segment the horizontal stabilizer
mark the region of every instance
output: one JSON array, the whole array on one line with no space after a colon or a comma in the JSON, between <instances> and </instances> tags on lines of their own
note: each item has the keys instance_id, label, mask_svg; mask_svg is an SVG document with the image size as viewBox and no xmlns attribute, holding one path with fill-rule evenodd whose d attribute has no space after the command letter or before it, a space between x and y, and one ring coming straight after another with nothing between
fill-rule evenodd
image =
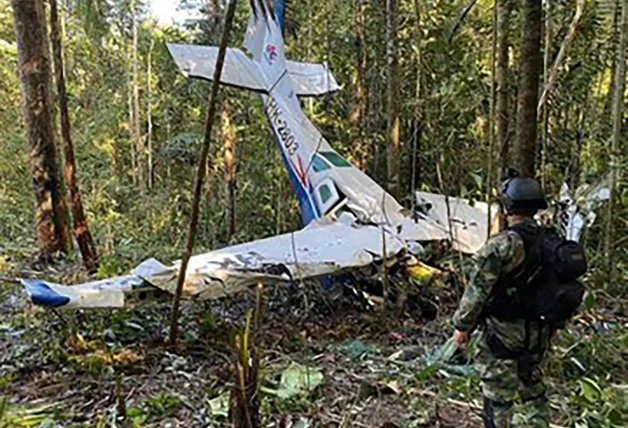
<instances>
[{"instance_id":1,"label":"horizontal stabilizer","mask_svg":"<svg viewBox=\"0 0 628 428\"><path fill-rule=\"evenodd\" d=\"M267 93L269 88L257 63L247 57L245 53L238 49L227 48L221 79L222 84L251 90L256 92ZM168 48L180 70L187 76L209 80L213 79L219 49L217 47L190 45L168 44Z\"/></svg>"},{"instance_id":2,"label":"horizontal stabilizer","mask_svg":"<svg viewBox=\"0 0 628 428\"><path fill-rule=\"evenodd\" d=\"M291 61L287 61L287 65L288 73L293 83L297 95L302 97L311 96L319 96L338 91L340 88L330 71L326 63L322 64L306 63Z\"/></svg>"}]
</instances>

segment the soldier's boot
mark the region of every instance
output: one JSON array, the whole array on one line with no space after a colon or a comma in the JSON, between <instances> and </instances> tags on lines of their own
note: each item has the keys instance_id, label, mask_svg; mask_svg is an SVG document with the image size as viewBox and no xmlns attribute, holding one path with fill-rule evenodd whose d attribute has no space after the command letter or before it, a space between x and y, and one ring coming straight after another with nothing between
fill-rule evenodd
<instances>
[{"instance_id":1,"label":"soldier's boot","mask_svg":"<svg viewBox=\"0 0 628 428\"><path fill-rule=\"evenodd\" d=\"M492 400L484 396L484 422L485 428L509 428L511 425L511 421L513 414L513 402L509 401L504 402Z\"/></svg>"},{"instance_id":2,"label":"soldier's boot","mask_svg":"<svg viewBox=\"0 0 628 428\"><path fill-rule=\"evenodd\" d=\"M524 399L524 404L529 407L533 408L533 415L530 421L532 427L537 428L548 428L550 425L550 414L549 403L547 398L545 394L528 399Z\"/></svg>"}]
</instances>

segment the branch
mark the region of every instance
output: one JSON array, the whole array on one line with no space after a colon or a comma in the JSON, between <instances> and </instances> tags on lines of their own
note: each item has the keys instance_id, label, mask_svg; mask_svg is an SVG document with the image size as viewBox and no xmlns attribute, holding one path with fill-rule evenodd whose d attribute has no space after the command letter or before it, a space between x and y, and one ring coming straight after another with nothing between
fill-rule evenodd
<instances>
[{"instance_id":1,"label":"branch","mask_svg":"<svg viewBox=\"0 0 628 428\"><path fill-rule=\"evenodd\" d=\"M569 29L557 56L554 62L547 82L544 82L545 85L537 107L537 114L539 114L547 100L549 93L555 84L558 76L558 70L565 57L567 51L575 38L577 28L586 6L588 0L578 0L574 17L569 27Z\"/></svg>"},{"instance_id":2,"label":"branch","mask_svg":"<svg viewBox=\"0 0 628 428\"><path fill-rule=\"evenodd\" d=\"M460 16L458 20L452 29L448 38L448 47L450 47L453 39L455 35L464 22L466 18L476 4L477 4L478 0L471 0L470 4L466 7Z\"/></svg>"},{"instance_id":3,"label":"branch","mask_svg":"<svg viewBox=\"0 0 628 428\"><path fill-rule=\"evenodd\" d=\"M212 129L216 111L216 104L226 51L236 7L237 0L229 0L217 60L210 93L208 100L208 107L205 125L204 139L201 151L198 169L195 180L192 212L187 239L186 250L179 269L177 283L171 311L170 330L170 344L175 345L177 340L179 311L180 302L187 269L193 250L197 233L202 189L207 170L207 161L211 140Z\"/></svg>"}]
</instances>

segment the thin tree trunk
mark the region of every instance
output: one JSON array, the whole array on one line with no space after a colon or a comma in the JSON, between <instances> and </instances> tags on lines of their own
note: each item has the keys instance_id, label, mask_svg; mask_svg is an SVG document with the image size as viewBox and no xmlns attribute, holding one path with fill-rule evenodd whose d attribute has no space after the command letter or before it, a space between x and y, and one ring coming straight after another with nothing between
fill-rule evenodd
<instances>
[{"instance_id":1,"label":"thin tree trunk","mask_svg":"<svg viewBox=\"0 0 628 428\"><path fill-rule=\"evenodd\" d=\"M421 0L414 0L414 5L416 20L416 31L415 42L417 47L416 54L416 76L415 99L414 119L413 142L411 160L411 181L410 185L412 206L412 213L414 213L416 198L414 194L417 187L419 187L421 179L421 164L419 155L421 148L421 142L423 125L420 105L422 97L423 86L422 72L423 74L421 45L422 37L422 7Z\"/></svg>"},{"instance_id":2,"label":"thin tree trunk","mask_svg":"<svg viewBox=\"0 0 628 428\"><path fill-rule=\"evenodd\" d=\"M139 49L139 36L137 3L135 0L132 4L133 24L132 23L133 40L132 55L133 91L133 133L137 156L137 171L136 171L138 183L141 189L145 188L144 165L145 151L142 143L140 119L140 99L139 76L139 57L138 53Z\"/></svg>"},{"instance_id":3,"label":"thin tree trunk","mask_svg":"<svg viewBox=\"0 0 628 428\"><path fill-rule=\"evenodd\" d=\"M519 171L522 176L530 177L534 176L535 170L536 141L537 137L537 106L540 74L542 65L542 59L540 50L541 34L541 23L542 13L541 0L521 0L521 52L516 137L519 155Z\"/></svg>"},{"instance_id":4,"label":"thin tree trunk","mask_svg":"<svg viewBox=\"0 0 628 428\"><path fill-rule=\"evenodd\" d=\"M131 142L130 148L131 160L131 177L134 185L138 185L137 178L137 155L136 148L137 150L134 128L134 119L135 115L134 111L133 82L132 54L129 54L127 47L126 57L130 64L127 77L127 95L128 117L128 129Z\"/></svg>"},{"instance_id":5,"label":"thin tree trunk","mask_svg":"<svg viewBox=\"0 0 628 428\"><path fill-rule=\"evenodd\" d=\"M543 85L547 89L550 75L549 71L551 51L552 32L551 5L551 0L546 0L545 4L544 47L543 72ZM541 149L541 173L542 187L545 188L546 167L549 129L549 109L547 105L544 105L543 97L548 95L545 92L541 97L538 109L542 112Z\"/></svg>"},{"instance_id":6,"label":"thin tree trunk","mask_svg":"<svg viewBox=\"0 0 628 428\"><path fill-rule=\"evenodd\" d=\"M154 41L152 38L151 41L147 61L147 135L147 178L148 188L152 189L154 182L153 159L153 153L152 140L153 132L152 109L152 54L154 46Z\"/></svg>"},{"instance_id":7,"label":"thin tree trunk","mask_svg":"<svg viewBox=\"0 0 628 428\"><path fill-rule=\"evenodd\" d=\"M57 0L49 0L52 46L58 101L60 116L61 134L65 159L65 178L70 195L75 237L81 253L85 267L89 271L95 271L98 266L98 257L82 204L77 175L77 169L74 154L73 143L71 137L71 130L65 79L63 48L60 31L60 26Z\"/></svg>"},{"instance_id":8,"label":"thin tree trunk","mask_svg":"<svg viewBox=\"0 0 628 428\"><path fill-rule=\"evenodd\" d=\"M617 184L619 172L619 163L621 132L623 120L624 100L626 77L625 60L626 62L626 38L628 34L628 0L622 1L621 22L621 29L619 35L619 41L616 59L616 68L612 109L612 137L610 151L610 166L611 170L610 181L611 195L608 206L605 249L610 283L614 282L617 272L614 260L614 226L613 222L615 201L617 197Z\"/></svg>"},{"instance_id":9,"label":"thin tree trunk","mask_svg":"<svg viewBox=\"0 0 628 428\"><path fill-rule=\"evenodd\" d=\"M374 33L375 33L373 47L374 53L371 68L372 77L369 81L374 85L370 93L373 94L373 101L369 104L375 107L370 110L370 118L369 122L371 128L369 134L374 135L371 139L372 147L372 176L378 181L385 182L387 177L384 176L382 154L382 142L386 145L387 141L385 137L379 138L383 120L382 115L385 110L384 93L379 73L384 65L382 59L386 54L385 49L386 44L384 31L382 31L386 24L386 15L385 10L386 4L386 0L374 0L373 5L374 9L377 14L375 18L377 24Z\"/></svg>"},{"instance_id":10,"label":"thin tree trunk","mask_svg":"<svg viewBox=\"0 0 628 428\"><path fill-rule=\"evenodd\" d=\"M573 151L571 155L571 160L568 177L569 187L574 190L578 188L581 172L581 156L583 145L585 138L584 124L585 122L585 112L589 104L588 100L591 97L587 97L587 103L584 107L584 109L580 108L578 112L578 120L576 136L574 143Z\"/></svg>"},{"instance_id":11,"label":"thin tree trunk","mask_svg":"<svg viewBox=\"0 0 628 428\"><path fill-rule=\"evenodd\" d=\"M58 169L52 110L50 46L46 29L45 7L42 0L12 0L14 14L15 32L18 51L18 62L23 101L23 106L28 142L33 184L36 200L35 225L38 246L43 259L49 260L59 251L68 251L71 241L67 231L68 214L62 191L62 177Z\"/></svg>"},{"instance_id":12,"label":"thin tree trunk","mask_svg":"<svg viewBox=\"0 0 628 428\"><path fill-rule=\"evenodd\" d=\"M365 124L367 95L366 90L365 73L367 57L365 38L365 0L356 0L356 11L355 20L357 36L357 68L355 102L350 117L350 121L353 132L353 140L352 144L353 152L353 156L356 161L356 166L362 170L366 170L368 152L367 145L365 141Z\"/></svg>"},{"instance_id":13,"label":"thin tree trunk","mask_svg":"<svg viewBox=\"0 0 628 428\"><path fill-rule=\"evenodd\" d=\"M496 100L497 94L496 69L498 22L498 5L496 1L493 7L493 23L492 40L491 63L491 79L490 102L490 107L488 133L488 169L486 181L487 201L488 206L487 215L487 239L490 237L492 212L491 214L491 195L493 187L493 175L494 153L495 134L496 112Z\"/></svg>"},{"instance_id":14,"label":"thin tree trunk","mask_svg":"<svg viewBox=\"0 0 628 428\"><path fill-rule=\"evenodd\" d=\"M616 79L616 62L614 53L617 51L617 44L619 37L619 29L622 10L621 0L615 0L614 8L613 29L608 46L609 56L611 55L610 87L608 91L606 101L604 105L604 114L607 118L611 114L615 90L614 86Z\"/></svg>"},{"instance_id":15,"label":"thin tree trunk","mask_svg":"<svg viewBox=\"0 0 628 428\"><path fill-rule=\"evenodd\" d=\"M400 132L399 109L400 102L399 79L399 68L397 46L397 0L387 0L387 40L388 76L387 99L387 143L388 190L393 197L399 198L400 194Z\"/></svg>"},{"instance_id":16,"label":"thin tree trunk","mask_svg":"<svg viewBox=\"0 0 628 428\"><path fill-rule=\"evenodd\" d=\"M237 138L235 125L233 125L231 107L226 97L223 101L221 114L223 142L224 170L224 180L228 202L228 224L227 233L229 241L235 235L236 231L236 150Z\"/></svg>"},{"instance_id":17,"label":"thin tree trunk","mask_svg":"<svg viewBox=\"0 0 628 428\"><path fill-rule=\"evenodd\" d=\"M471 0L469 4L465 8L454 26L450 32L448 39L448 47L451 48L452 41L457 32L461 27L464 23L467 17L471 11L478 2L478 0Z\"/></svg>"},{"instance_id":18,"label":"thin tree trunk","mask_svg":"<svg viewBox=\"0 0 628 428\"><path fill-rule=\"evenodd\" d=\"M229 0L226 13L219 50L217 56L216 65L209 96L203 143L201 149L199 164L195 180L194 187L192 211L188 233L186 247L179 269L176 288L171 311L170 326L170 344L175 345L177 341L178 331L179 307L186 275L187 267L193 251L197 232L200 209L200 202L203 184L207 171L207 162L211 141L212 132L216 109L216 104L225 56L235 12L237 0Z\"/></svg>"},{"instance_id":19,"label":"thin tree trunk","mask_svg":"<svg viewBox=\"0 0 628 428\"><path fill-rule=\"evenodd\" d=\"M509 162L509 104L510 97L509 90L509 34L510 30L511 0L496 0L497 14L497 47L495 61L496 93L497 91L496 108L496 123L497 133L496 137L499 150L498 161L500 181L505 179L505 175Z\"/></svg>"}]
</instances>

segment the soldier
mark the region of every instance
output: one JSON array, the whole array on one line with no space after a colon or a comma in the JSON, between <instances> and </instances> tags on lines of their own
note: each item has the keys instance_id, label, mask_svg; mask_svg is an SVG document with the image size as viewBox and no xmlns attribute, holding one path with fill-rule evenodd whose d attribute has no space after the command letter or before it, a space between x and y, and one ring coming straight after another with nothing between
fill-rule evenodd
<instances>
[{"instance_id":1,"label":"soldier","mask_svg":"<svg viewBox=\"0 0 628 428\"><path fill-rule=\"evenodd\" d=\"M532 255L539 252L535 246L541 233L541 227L537 225L533 218L536 212L547 207L544 192L535 179L518 177L507 180L501 192L501 202L507 225L507 229L489 239L485 245L475 256L475 268L454 317L456 343L462 347L466 344L472 331L477 328L481 329L482 335L479 341L479 354L476 360L476 368L481 378L484 401L484 427L501 428L510 426L514 403L518 395L523 402L531 404L535 410L532 426L549 427L549 410L542 375L542 367L553 331L542 323L524 320L525 314L517 304L513 285L519 281L527 281L539 267L539 258Z\"/></svg>"}]
</instances>

